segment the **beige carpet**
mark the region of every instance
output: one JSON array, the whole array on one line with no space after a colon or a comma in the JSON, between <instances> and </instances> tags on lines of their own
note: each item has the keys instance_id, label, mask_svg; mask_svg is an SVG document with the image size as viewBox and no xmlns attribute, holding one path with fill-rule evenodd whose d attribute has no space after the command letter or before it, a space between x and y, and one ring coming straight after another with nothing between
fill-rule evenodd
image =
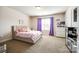
<instances>
[{"instance_id":1,"label":"beige carpet","mask_svg":"<svg viewBox=\"0 0 79 59\"><path fill-rule=\"evenodd\" d=\"M32 45L33 44L28 44L28 43L16 40L12 40L7 42L7 52L10 53L69 53L69 51L65 45L65 39L64 38L60 38L49 36L45 35L47 36L43 36L39 41L38 40L36 44Z\"/></svg>"}]
</instances>

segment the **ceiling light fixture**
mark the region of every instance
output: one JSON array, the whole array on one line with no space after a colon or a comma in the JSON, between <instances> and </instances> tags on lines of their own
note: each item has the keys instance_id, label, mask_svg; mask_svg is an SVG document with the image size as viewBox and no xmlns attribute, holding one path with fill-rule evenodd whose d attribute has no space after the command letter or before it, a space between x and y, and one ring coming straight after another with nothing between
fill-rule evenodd
<instances>
[{"instance_id":1,"label":"ceiling light fixture","mask_svg":"<svg viewBox=\"0 0 79 59\"><path fill-rule=\"evenodd\" d=\"M41 9L40 6L35 6L36 9Z\"/></svg>"}]
</instances>

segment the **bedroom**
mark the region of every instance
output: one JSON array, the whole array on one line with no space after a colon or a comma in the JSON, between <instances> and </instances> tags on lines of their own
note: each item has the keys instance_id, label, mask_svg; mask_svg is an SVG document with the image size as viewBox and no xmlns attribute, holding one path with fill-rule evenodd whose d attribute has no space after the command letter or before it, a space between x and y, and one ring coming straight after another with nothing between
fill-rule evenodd
<instances>
[{"instance_id":1,"label":"bedroom","mask_svg":"<svg viewBox=\"0 0 79 59\"><path fill-rule=\"evenodd\" d=\"M65 21L65 17L68 17L72 15L66 14L70 12L70 9L73 10L71 9L75 7L68 7L64 6L64 7L59 6L61 7L49 6L6 6L2 7L1 5L0 10L0 36L1 46L3 46L7 53L70 53L70 52L66 46L65 43L66 36L65 35L65 25L66 27L65 23L67 23L68 26L71 26L71 19L70 21L66 20ZM22 39L21 37L19 40L14 36L16 35L15 32L11 32L13 31L11 30L15 31L14 30L15 26L17 28L20 28L22 32L26 30L25 26L26 27L30 29L28 31L32 32L31 33L30 35L31 39L28 39L27 40L26 36ZM23 41L21 40L25 40L29 41L29 40L33 43L35 44L30 44L29 42ZM40 32L41 34L37 35L39 34L35 32ZM15 30L17 33L17 29ZM24 34L26 35L29 33L25 34L27 33ZM32 36L33 34L33 37L31 37ZM3 52L2 50L1 52Z\"/></svg>"}]
</instances>

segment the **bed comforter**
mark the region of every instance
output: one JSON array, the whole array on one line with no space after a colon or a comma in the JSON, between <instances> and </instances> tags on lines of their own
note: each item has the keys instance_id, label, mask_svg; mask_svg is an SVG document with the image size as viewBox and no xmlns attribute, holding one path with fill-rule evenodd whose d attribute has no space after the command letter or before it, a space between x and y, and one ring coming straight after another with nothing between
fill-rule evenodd
<instances>
[{"instance_id":1,"label":"bed comforter","mask_svg":"<svg viewBox=\"0 0 79 59\"><path fill-rule=\"evenodd\" d=\"M34 44L38 39L39 41L39 39L42 35L43 34L39 31L31 31L27 32L20 32L16 33L17 38L18 37L29 38L30 41L30 38L33 42ZM27 39L26 38L26 40L27 40Z\"/></svg>"}]
</instances>

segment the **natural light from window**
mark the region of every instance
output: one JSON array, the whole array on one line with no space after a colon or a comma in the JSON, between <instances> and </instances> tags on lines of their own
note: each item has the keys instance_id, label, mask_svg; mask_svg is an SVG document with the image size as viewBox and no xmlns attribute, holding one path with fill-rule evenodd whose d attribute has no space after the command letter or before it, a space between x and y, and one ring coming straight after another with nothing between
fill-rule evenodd
<instances>
[{"instance_id":1,"label":"natural light from window","mask_svg":"<svg viewBox=\"0 0 79 59\"><path fill-rule=\"evenodd\" d=\"M42 21L42 30L50 30L50 18L43 18Z\"/></svg>"}]
</instances>

